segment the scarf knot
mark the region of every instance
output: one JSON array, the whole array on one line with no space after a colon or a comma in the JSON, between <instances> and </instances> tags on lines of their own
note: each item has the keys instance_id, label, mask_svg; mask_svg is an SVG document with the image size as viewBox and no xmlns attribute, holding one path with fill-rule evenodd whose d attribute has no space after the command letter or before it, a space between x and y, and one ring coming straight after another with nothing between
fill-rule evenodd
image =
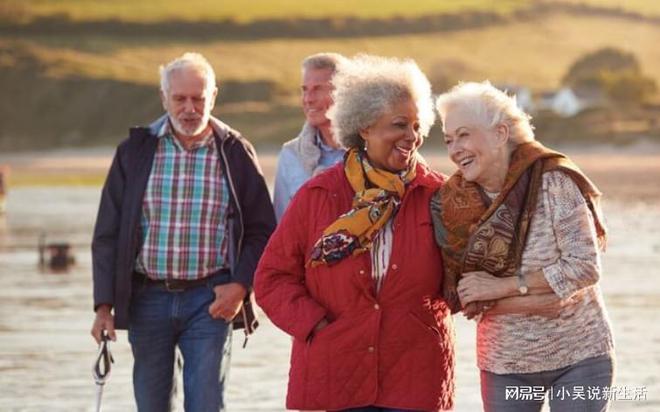
<instances>
[{"instance_id":1,"label":"scarf knot","mask_svg":"<svg viewBox=\"0 0 660 412\"><path fill-rule=\"evenodd\" d=\"M370 164L364 153L356 149L351 149L346 155L344 162L344 170L351 186L355 193L350 210L342 215L325 229L322 235L314 245L308 265L315 266L323 264L332 265L351 255L357 255L370 249L374 238L385 225L397 212L404 194L406 185L415 178L416 162L415 157L408 169L399 173L394 173L375 168Z\"/></svg>"}]
</instances>

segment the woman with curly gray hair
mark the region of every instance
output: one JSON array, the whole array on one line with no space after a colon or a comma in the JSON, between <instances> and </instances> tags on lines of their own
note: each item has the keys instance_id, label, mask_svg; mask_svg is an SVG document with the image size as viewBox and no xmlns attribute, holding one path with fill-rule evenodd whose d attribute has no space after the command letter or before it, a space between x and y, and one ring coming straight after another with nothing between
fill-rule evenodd
<instances>
[{"instance_id":1,"label":"woman with curly gray hair","mask_svg":"<svg viewBox=\"0 0 660 412\"><path fill-rule=\"evenodd\" d=\"M442 178L418 160L417 152L434 121L430 83L413 61L361 55L352 59L335 77L334 104L328 112L335 134L348 149L344 161L312 179L296 194L265 250L255 275L255 292L259 304L274 323L294 338L287 401L287 408L362 411L434 411L450 409L453 404L453 328L447 305L440 296L443 270L440 252L434 242L429 205L431 195L442 185Z\"/></svg>"}]
</instances>

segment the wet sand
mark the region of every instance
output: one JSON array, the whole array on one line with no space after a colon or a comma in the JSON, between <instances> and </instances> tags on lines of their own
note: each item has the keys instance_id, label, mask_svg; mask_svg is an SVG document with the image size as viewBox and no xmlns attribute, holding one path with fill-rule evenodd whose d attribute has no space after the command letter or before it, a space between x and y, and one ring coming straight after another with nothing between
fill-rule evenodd
<instances>
[{"instance_id":1,"label":"wet sand","mask_svg":"<svg viewBox=\"0 0 660 412\"><path fill-rule=\"evenodd\" d=\"M100 187L23 187L10 187L7 216L0 223L0 373L0 411L85 411L92 410L95 390L90 368L97 349L88 332L92 319L89 243L100 192ZM646 401L615 401L611 411L660 411L660 324L657 320L660 305L660 153L645 150L620 153L613 151L586 152L576 150L572 157L606 193L604 206L611 235L608 251L603 257L602 286L615 333L617 358L616 387L646 388ZM290 339L262 317L262 326L251 339L246 349L242 349L242 332L236 334L227 400L228 411L284 411ZM112 150L63 152L50 155L0 156L0 163L9 163L16 178L22 173L78 173L105 174ZM475 324L457 316L457 385L456 412L481 410L477 369L475 365ZM130 375L132 360L125 333L120 332L116 343L111 344L116 363L104 394L104 411L134 410ZM36 239L43 229L51 241L64 240L73 243L77 264L68 274L41 273L37 268ZM452 170L442 153L425 153L431 165L446 173ZM260 157L266 176L273 176L276 159L270 154Z\"/></svg>"}]
</instances>

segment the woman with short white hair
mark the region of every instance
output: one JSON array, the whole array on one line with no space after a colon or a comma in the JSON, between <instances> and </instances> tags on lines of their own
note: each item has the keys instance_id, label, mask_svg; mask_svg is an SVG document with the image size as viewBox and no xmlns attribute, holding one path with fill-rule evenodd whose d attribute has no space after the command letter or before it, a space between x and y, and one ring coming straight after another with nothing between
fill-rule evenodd
<instances>
[{"instance_id":1,"label":"woman with short white hair","mask_svg":"<svg viewBox=\"0 0 660 412\"><path fill-rule=\"evenodd\" d=\"M477 359L481 374L482 399L485 411L540 411L546 397L552 411L603 411L609 406L606 397L585 397L586 388L602 389L611 385L613 377L613 338L598 282L601 272L599 252L605 245L606 233L598 201L601 193L569 158L545 147L535 140L529 116L516 106L516 100L485 82L460 84L438 98L437 108L441 118L449 157L459 169L434 196L431 206L437 241L443 252L445 271L443 293L453 312L462 310L468 318L478 318ZM532 396L522 396L523 391L538 391Z\"/></svg>"},{"instance_id":2,"label":"woman with short white hair","mask_svg":"<svg viewBox=\"0 0 660 412\"><path fill-rule=\"evenodd\" d=\"M263 254L255 278L255 290L258 303L275 324L293 337L287 404L288 409L314 409L365 412L434 411L451 409L453 402L453 327L447 306L440 296L443 271L440 251L434 243L429 206L431 195L441 186L442 178L418 160L417 152L433 123L434 115L429 82L413 61L361 55L351 60L335 77L334 104L328 112L335 134L348 149L344 160L307 182L294 197Z\"/></svg>"}]
</instances>

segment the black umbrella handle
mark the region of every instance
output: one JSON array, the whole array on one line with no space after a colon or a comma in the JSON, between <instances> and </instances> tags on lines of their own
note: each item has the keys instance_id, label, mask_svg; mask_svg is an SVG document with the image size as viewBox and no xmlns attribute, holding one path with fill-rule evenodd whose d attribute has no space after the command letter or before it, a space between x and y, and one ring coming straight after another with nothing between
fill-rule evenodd
<instances>
[{"instance_id":1,"label":"black umbrella handle","mask_svg":"<svg viewBox=\"0 0 660 412\"><path fill-rule=\"evenodd\" d=\"M106 332L103 331L99 345L98 353L93 366L93 375L97 385L104 385L111 371L111 366L114 361L113 357L108 347L109 339Z\"/></svg>"}]
</instances>

